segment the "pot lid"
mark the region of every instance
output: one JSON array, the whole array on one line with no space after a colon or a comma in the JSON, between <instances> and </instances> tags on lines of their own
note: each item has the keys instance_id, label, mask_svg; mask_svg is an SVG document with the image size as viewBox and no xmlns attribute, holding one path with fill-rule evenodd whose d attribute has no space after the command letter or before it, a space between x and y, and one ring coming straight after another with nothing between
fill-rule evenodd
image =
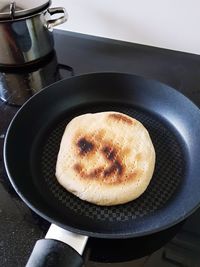
<instances>
[{"instance_id":1,"label":"pot lid","mask_svg":"<svg viewBox=\"0 0 200 267\"><path fill-rule=\"evenodd\" d=\"M29 15L37 12L47 7L51 4L51 0L36 0L32 1L22 0L0 0L0 19L13 19Z\"/></svg>"}]
</instances>

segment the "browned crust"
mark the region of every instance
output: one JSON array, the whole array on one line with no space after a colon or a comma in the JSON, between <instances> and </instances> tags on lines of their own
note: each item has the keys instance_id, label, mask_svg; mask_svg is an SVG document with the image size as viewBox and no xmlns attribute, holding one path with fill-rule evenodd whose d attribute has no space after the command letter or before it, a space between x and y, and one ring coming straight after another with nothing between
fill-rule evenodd
<instances>
[{"instance_id":1,"label":"browned crust","mask_svg":"<svg viewBox=\"0 0 200 267\"><path fill-rule=\"evenodd\" d=\"M75 135L74 144L76 146L77 156L77 160L73 167L74 171L80 178L84 179L88 179L97 180L103 182L107 184L118 184L127 181L136 177L138 172L134 169L134 173L126 173L126 169L123 162L124 157L128 156L131 151L127 147L123 149L109 140L105 140L104 135L105 137L105 131L102 129L95 133L95 135L89 134L84 134L80 132ZM99 166L93 169L88 172L86 168L83 165L82 159L86 158L85 159L89 161L92 161L96 153L100 153L104 157L107 162L106 166Z\"/></svg>"},{"instance_id":2,"label":"browned crust","mask_svg":"<svg viewBox=\"0 0 200 267\"><path fill-rule=\"evenodd\" d=\"M99 167L99 168L94 169L88 173L85 171L81 164L77 163L74 166L74 170L83 178L93 178L97 177L102 173L103 169L104 168Z\"/></svg>"},{"instance_id":3,"label":"browned crust","mask_svg":"<svg viewBox=\"0 0 200 267\"><path fill-rule=\"evenodd\" d=\"M95 169L94 169L88 173L86 172L84 167L81 164L77 163L73 166L75 172L79 175L79 177L85 180L87 179L90 180L94 180L98 181L103 182L108 185L112 185L115 184L115 185L124 183L125 182L132 181L141 174L142 174L142 170L135 170L131 173L127 174L114 176L115 175L113 175L116 170L119 172L121 172L120 165L118 167L118 162L115 166L114 164L112 165L108 168L104 169L103 167L99 167ZM107 171L107 175L106 173Z\"/></svg>"},{"instance_id":4,"label":"browned crust","mask_svg":"<svg viewBox=\"0 0 200 267\"><path fill-rule=\"evenodd\" d=\"M127 117L127 116L121 114L113 113L108 115L109 118L119 122L120 121L124 122L130 125L134 124L133 123L133 120L132 119Z\"/></svg>"}]
</instances>

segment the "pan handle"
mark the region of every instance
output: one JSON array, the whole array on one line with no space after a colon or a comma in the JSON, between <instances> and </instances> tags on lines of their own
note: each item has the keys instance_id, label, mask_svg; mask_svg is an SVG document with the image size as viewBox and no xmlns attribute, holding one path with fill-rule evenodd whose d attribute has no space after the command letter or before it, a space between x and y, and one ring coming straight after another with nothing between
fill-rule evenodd
<instances>
[{"instance_id":1,"label":"pan handle","mask_svg":"<svg viewBox=\"0 0 200 267\"><path fill-rule=\"evenodd\" d=\"M83 260L79 253L72 248L68 245L60 241L55 240L51 239L41 239L36 242L36 243L33 250L31 255L27 263L26 267L75 267L79 267L83 266Z\"/></svg>"},{"instance_id":2,"label":"pan handle","mask_svg":"<svg viewBox=\"0 0 200 267\"><path fill-rule=\"evenodd\" d=\"M83 260L81 256L84 250L88 237L86 236L76 234L68 231L53 224L52 223L44 239L38 240L35 245L33 249L32 253L27 263L26 267L80 267L84 264Z\"/></svg>"}]
</instances>

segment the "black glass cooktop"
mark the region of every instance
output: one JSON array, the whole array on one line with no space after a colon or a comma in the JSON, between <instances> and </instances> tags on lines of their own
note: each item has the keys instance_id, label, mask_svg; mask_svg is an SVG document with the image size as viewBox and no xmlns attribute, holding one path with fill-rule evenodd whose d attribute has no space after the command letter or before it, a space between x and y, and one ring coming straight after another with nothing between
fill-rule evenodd
<instances>
[{"instance_id":1,"label":"black glass cooktop","mask_svg":"<svg viewBox=\"0 0 200 267\"><path fill-rule=\"evenodd\" d=\"M44 237L50 224L30 210L19 198L13 189L8 180L3 163L3 144L7 128L14 115L23 103L34 94L50 84L62 79L81 74L95 72L121 72L137 74L147 78L158 80L175 88L184 94L200 107L200 56L191 54L113 40L57 30L54 30L55 50L45 58L33 65L19 68L6 68L0 67L0 163L0 266L11 267L16 266L20 267L25 265L36 240ZM187 220L171 228L156 234L142 238L123 240L111 240L90 238L84 252L85 267L103 267L110 266L115 267L142 266L147 267L160 266L169 267L178 266L191 267L200 266L200 208Z\"/></svg>"}]
</instances>

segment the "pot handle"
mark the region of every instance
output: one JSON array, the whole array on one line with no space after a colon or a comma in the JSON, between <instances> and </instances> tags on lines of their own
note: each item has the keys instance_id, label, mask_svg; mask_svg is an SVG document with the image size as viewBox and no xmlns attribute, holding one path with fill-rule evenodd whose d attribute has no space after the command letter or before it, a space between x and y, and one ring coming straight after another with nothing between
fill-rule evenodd
<instances>
[{"instance_id":1,"label":"pot handle","mask_svg":"<svg viewBox=\"0 0 200 267\"><path fill-rule=\"evenodd\" d=\"M68 15L65 9L66 8L60 7L57 7L53 8L48 8L46 12L48 12L51 16L55 14L62 14L61 16L55 19L51 19L46 21L46 27L49 29L53 28L55 26L59 25L63 23L68 20Z\"/></svg>"},{"instance_id":2,"label":"pot handle","mask_svg":"<svg viewBox=\"0 0 200 267\"><path fill-rule=\"evenodd\" d=\"M82 258L76 250L72 248L68 245L60 241L51 239L41 239L36 242L31 255L26 265L26 267L73 267L79 267L83 266L83 260Z\"/></svg>"}]
</instances>

